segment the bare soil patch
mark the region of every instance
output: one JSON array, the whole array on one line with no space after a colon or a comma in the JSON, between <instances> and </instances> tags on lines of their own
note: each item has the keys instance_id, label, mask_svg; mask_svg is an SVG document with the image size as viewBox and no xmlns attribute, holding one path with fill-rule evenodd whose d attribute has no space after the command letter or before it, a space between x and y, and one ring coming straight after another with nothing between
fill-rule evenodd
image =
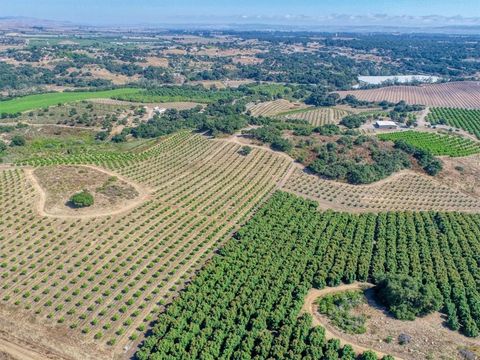
<instances>
[{"instance_id":1,"label":"bare soil patch","mask_svg":"<svg viewBox=\"0 0 480 360\"><path fill-rule=\"evenodd\" d=\"M471 156L458 158L444 157L441 158L443 163L443 170L438 176L439 180L443 183L455 189L480 197L480 155L475 155Z\"/></svg>"},{"instance_id":2,"label":"bare soil patch","mask_svg":"<svg viewBox=\"0 0 480 360\"><path fill-rule=\"evenodd\" d=\"M34 317L23 311L16 309L10 309L2 305L0 308L0 360L45 360L49 359L54 360L76 360L111 359L110 353L97 344L87 340L74 331L70 330L67 326L47 326Z\"/></svg>"},{"instance_id":3,"label":"bare soil patch","mask_svg":"<svg viewBox=\"0 0 480 360\"><path fill-rule=\"evenodd\" d=\"M375 301L371 284L356 283L332 288L326 288L321 290L313 289L308 292L302 311L311 313L314 318L313 323L314 327L320 325L326 328L326 338L339 338L343 343L352 345L355 351L361 352L365 349L372 349L380 355L390 354L399 359L409 360L432 359L462 359L459 351L466 348L480 357L480 341L476 339L470 339L457 332L450 330L443 325L444 319L440 313L436 313L411 321L401 321L390 316L387 310ZM368 302L357 307L352 311L352 315L365 315L367 319L366 324L367 333L356 335L347 334L331 325L329 319L317 311L315 301L320 297L329 294L349 290L366 289L365 294ZM407 334L411 336L410 344L400 345L398 341L399 334Z\"/></svg>"},{"instance_id":4,"label":"bare soil patch","mask_svg":"<svg viewBox=\"0 0 480 360\"><path fill-rule=\"evenodd\" d=\"M159 57L155 57L151 56L153 57L147 57L145 63L137 63L141 66L148 66L161 67L165 67L165 68L169 67L169 61L167 58Z\"/></svg>"},{"instance_id":5,"label":"bare soil patch","mask_svg":"<svg viewBox=\"0 0 480 360\"><path fill-rule=\"evenodd\" d=\"M31 174L31 179L37 182L43 194L40 201L39 210L47 215L60 216L94 216L105 215L131 208L134 205L138 204L147 193L137 185L118 177L119 176L97 168L89 166L49 166L36 169ZM94 196L94 205L84 208L76 208L70 204L69 199L73 195L83 190L87 190Z\"/></svg>"}]
</instances>

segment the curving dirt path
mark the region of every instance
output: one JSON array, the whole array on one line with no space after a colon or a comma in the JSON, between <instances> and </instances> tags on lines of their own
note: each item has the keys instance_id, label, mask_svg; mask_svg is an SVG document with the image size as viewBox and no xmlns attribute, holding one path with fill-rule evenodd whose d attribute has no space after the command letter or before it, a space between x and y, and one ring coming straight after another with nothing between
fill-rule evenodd
<instances>
[{"instance_id":1,"label":"curving dirt path","mask_svg":"<svg viewBox=\"0 0 480 360\"><path fill-rule=\"evenodd\" d=\"M137 198L133 200L126 205L116 209L93 210L87 214L78 214L66 215L68 214L61 215L48 213L45 209L46 200L47 196L45 191L41 186L34 174L34 168L28 167L22 167L26 177L34 187L39 195L38 199L35 205L37 211L40 216L59 218L67 218L86 219L94 217L117 215L131 210L151 198L151 189L147 189L116 173L93 165L77 165L95 170L106 174L110 176L114 176L123 181L137 190L139 194Z\"/></svg>"},{"instance_id":2,"label":"curving dirt path","mask_svg":"<svg viewBox=\"0 0 480 360\"><path fill-rule=\"evenodd\" d=\"M325 330L325 336L327 340L332 339L339 339L342 346L349 344L357 354L361 354L369 350L374 351L379 358L388 355L374 349L366 348L349 341L343 337L343 334L328 323L324 323L316 316L315 305L315 301L320 297L330 294L351 290L361 290L373 287L373 285L368 283L353 283L351 284L341 285L337 287L329 287L322 289L310 289L305 298L301 313L308 313L313 317L312 326L322 326ZM398 360L404 360L399 357L394 357Z\"/></svg>"}]
</instances>

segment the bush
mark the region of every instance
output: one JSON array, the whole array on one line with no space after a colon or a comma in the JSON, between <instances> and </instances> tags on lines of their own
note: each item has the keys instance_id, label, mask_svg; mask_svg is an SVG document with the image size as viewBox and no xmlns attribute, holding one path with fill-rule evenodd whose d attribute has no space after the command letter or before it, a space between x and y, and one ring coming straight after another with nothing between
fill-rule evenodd
<instances>
[{"instance_id":1,"label":"bush","mask_svg":"<svg viewBox=\"0 0 480 360\"><path fill-rule=\"evenodd\" d=\"M16 135L12 137L10 145L13 146L24 146L26 143L26 141L24 137L20 135Z\"/></svg>"},{"instance_id":2,"label":"bush","mask_svg":"<svg viewBox=\"0 0 480 360\"><path fill-rule=\"evenodd\" d=\"M6 144L4 142L0 140L0 153L4 152L7 148Z\"/></svg>"},{"instance_id":3,"label":"bush","mask_svg":"<svg viewBox=\"0 0 480 360\"><path fill-rule=\"evenodd\" d=\"M94 203L94 198L92 194L86 190L83 190L82 192L75 194L71 197L69 201L72 206L79 208L92 206Z\"/></svg>"},{"instance_id":4,"label":"bush","mask_svg":"<svg viewBox=\"0 0 480 360\"><path fill-rule=\"evenodd\" d=\"M410 335L403 333L399 335L398 340L398 341L400 345L406 345L411 342L412 338Z\"/></svg>"},{"instance_id":5,"label":"bush","mask_svg":"<svg viewBox=\"0 0 480 360\"><path fill-rule=\"evenodd\" d=\"M243 147L239 150L239 154L243 156L246 156L250 154L252 150L253 149L249 146L241 146Z\"/></svg>"},{"instance_id":6,"label":"bush","mask_svg":"<svg viewBox=\"0 0 480 360\"><path fill-rule=\"evenodd\" d=\"M367 119L365 116L359 115L349 115L345 117L340 121L340 124L350 129L357 128L358 128L365 123Z\"/></svg>"},{"instance_id":7,"label":"bush","mask_svg":"<svg viewBox=\"0 0 480 360\"><path fill-rule=\"evenodd\" d=\"M413 320L418 316L422 316L438 310L442 307L442 297L440 292L436 286L432 283L423 283L420 279L405 275L391 275L380 280L376 288L377 297L386 305L389 310L397 319L404 320Z\"/></svg>"}]
</instances>

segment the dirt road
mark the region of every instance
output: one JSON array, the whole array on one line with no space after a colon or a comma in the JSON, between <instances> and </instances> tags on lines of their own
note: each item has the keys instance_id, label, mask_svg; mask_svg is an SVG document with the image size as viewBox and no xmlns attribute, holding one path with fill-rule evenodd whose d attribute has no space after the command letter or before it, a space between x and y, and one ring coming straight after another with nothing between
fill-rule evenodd
<instances>
[{"instance_id":1,"label":"dirt road","mask_svg":"<svg viewBox=\"0 0 480 360\"><path fill-rule=\"evenodd\" d=\"M347 340L342 336L342 332L336 329L328 323L321 322L319 318L316 316L315 307L315 302L319 297L334 293L336 293L351 290L360 290L372 287L374 285L367 283L355 283L351 284L343 285L336 287L329 287L322 289L311 289L307 294L301 312L311 314L313 319L312 324L314 326L321 326L325 328L325 335L327 340L332 339L339 339L342 346L349 344L358 355L368 350L374 351L378 356L380 358L387 355L377 350L363 347ZM403 360L402 358L396 357L394 358L398 360Z\"/></svg>"}]
</instances>

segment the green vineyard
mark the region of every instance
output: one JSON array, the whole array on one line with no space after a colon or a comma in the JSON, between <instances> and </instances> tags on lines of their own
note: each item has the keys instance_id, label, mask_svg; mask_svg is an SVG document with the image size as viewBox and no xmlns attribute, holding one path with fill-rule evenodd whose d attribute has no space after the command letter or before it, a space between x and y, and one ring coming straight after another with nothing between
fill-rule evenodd
<instances>
[{"instance_id":1,"label":"green vineyard","mask_svg":"<svg viewBox=\"0 0 480 360\"><path fill-rule=\"evenodd\" d=\"M393 141L402 140L415 147L429 152L434 155L439 156L445 155L453 157L467 156L480 153L480 144L468 139L452 135L443 135L431 133L412 131L407 131L403 132L396 132L377 135L381 140L388 141Z\"/></svg>"},{"instance_id":2,"label":"green vineyard","mask_svg":"<svg viewBox=\"0 0 480 360\"><path fill-rule=\"evenodd\" d=\"M316 203L285 193L277 192L198 275L187 288L159 318L155 327L137 354L138 359L356 359L349 345L342 348L336 340L326 341L323 328L311 328L311 318L306 315L298 317L307 291L312 287L337 286L342 282L367 281L375 282L385 274L406 274L438 287L442 295L443 311L447 316L448 326L471 337L478 336L480 324L480 216L455 213L424 212L420 213L405 212L357 215L331 212L318 212ZM363 359L376 359L375 355L368 353Z\"/></svg>"},{"instance_id":3,"label":"green vineyard","mask_svg":"<svg viewBox=\"0 0 480 360\"><path fill-rule=\"evenodd\" d=\"M427 121L433 125L440 124L445 124L453 127L462 129L467 131L475 136L480 139L480 110L472 110L452 108L433 108L430 113L427 117Z\"/></svg>"}]
</instances>

